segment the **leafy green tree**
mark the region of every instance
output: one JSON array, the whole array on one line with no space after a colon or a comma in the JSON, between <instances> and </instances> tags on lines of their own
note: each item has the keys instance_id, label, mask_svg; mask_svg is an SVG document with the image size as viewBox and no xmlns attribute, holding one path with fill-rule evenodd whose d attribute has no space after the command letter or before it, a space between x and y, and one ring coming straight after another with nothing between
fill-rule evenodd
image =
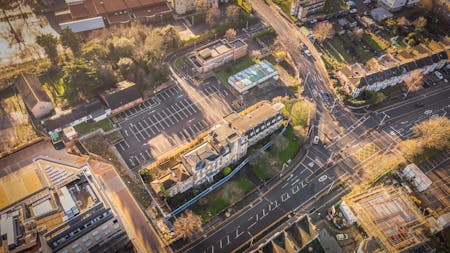
<instances>
[{"instance_id":1,"label":"leafy green tree","mask_svg":"<svg viewBox=\"0 0 450 253\"><path fill-rule=\"evenodd\" d=\"M68 90L69 94L75 95L74 92L83 92L84 94L88 94L88 92L100 86L101 82L97 75L97 71L96 67L91 65L86 59L82 58L75 58L71 61L66 63L66 64L63 68L63 79L66 86L66 90Z\"/></svg>"},{"instance_id":2,"label":"leafy green tree","mask_svg":"<svg viewBox=\"0 0 450 253\"><path fill-rule=\"evenodd\" d=\"M60 41L63 46L71 49L74 55L79 55L81 47L81 44L82 40L80 36L72 31L72 30L68 28L64 28L60 33Z\"/></svg>"},{"instance_id":3,"label":"leafy green tree","mask_svg":"<svg viewBox=\"0 0 450 253\"><path fill-rule=\"evenodd\" d=\"M152 181L153 179L153 174L150 170L146 169L143 169L139 171L139 172L141 176L144 181L144 182L148 183Z\"/></svg>"},{"instance_id":4,"label":"leafy green tree","mask_svg":"<svg viewBox=\"0 0 450 253\"><path fill-rule=\"evenodd\" d=\"M41 34L43 35L39 35L36 39L36 43L41 46L52 63L54 66L57 62L58 58L57 45L57 41L56 37L51 34Z\"/></svg>"},{"instance_id":5,"label":"leafy green tree","mask_svg":"<svg viewBox=\"0 0 450 253\"><path fill-rule=\"evenodd\" d=\"M135 45L134 44L133 40L125 37L118 37L114 36L107 41L107 43L109 50L109 57L114 61L122 57L131 57L133 54Z\"/></svg>"},{"instance_id":6,"label":"leafy green tree","mask_svg":"<svg viewBox=\"0 0 450 253\"><path fill-rule=\"evenodd\" d=\"M108 54L108 50L105 47L98 43L93 41L90 41L82 46L81 51L81 57L82 57L89 61L102 62L106 60Z\"/></svg>"},{"instance_id":7,"label":"leafy green tree","mask_svg":"<svg viewBox=\"0 0 450 253\"><path fill-rule=\"evenodd\" d=\"M229 167L225 167L223 170L223 175L225 176L229 175L232 171L233 170Z\"/></svg>"},{"instance_id":8,"label":"leafy green tree","mask_svg":"<svg viewBox=\"0 0 450 253\"><path fill-rule=\"evenodd\" d=\"M180 42L180 39L178 33L175 28L171 25L168 25L161 31L162 39L166 49L170 50L172 49L176 49L178 46Z\"/></svg>"},{"instance_id":9,"label":"leafy green tree","mask_svg":"<svg viewBox=\"0 0 450 253\"><path fill-rule=\"evenodd\" d=\"M418 31L423 31L425 28L427 24L427 19L421 16L422 17L419 17L415 20L413 24L414 24L415 29Z\"/></svg>"}]
</instances>

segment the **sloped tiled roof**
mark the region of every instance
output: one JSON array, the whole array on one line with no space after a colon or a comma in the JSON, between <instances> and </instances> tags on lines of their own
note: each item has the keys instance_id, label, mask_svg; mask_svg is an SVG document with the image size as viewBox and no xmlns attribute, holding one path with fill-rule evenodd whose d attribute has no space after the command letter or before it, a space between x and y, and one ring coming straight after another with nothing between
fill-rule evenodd
<instances>
[{"instance_id":1,"label":"sloped tiled roof","mask_svg":"<svg viewBox=\"0 0 450 253\"><path fill-rule=\"evenodd\" d=\"M103 95L103 97L107 105L107 106L113 110L125 105L142 97L138 87L133 83L127 81L127 85L122 88L117 89L109 92ZM117 85L120 87L125 84L122 82Z\"/></svg>"},{"instance_id":2,"label":"sloped tiled roof","mask_svg":"<svg viewBox=\"0 0 450 253\"><path fill-rule=\"evenodd\" d=\"M40 102L50 102L50 98L44 90L39 80L35 75L27 74L22 73L17 79L16 83L16 87L21 95L27 107L31 109L35 106Z\"/></svg>"}]
</instances>

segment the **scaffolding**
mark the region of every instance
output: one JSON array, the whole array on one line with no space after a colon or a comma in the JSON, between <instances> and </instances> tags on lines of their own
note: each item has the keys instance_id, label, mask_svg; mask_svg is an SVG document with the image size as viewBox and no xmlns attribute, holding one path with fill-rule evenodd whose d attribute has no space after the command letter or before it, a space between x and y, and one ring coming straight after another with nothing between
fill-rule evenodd
<instances>
[{"instance_id":1,"label":"scaffolding","mask_svg":"<svg viewBox=\"0 0 450 253\"><path fill-rule=\"evenodd\" d=\"M400 189L397 189L392 186L378 186L368 191L361 193L345 197L345 200L354 211L360 222L364 230L370 235L378 238L382 243L388 252L397 252L422 242L425 237L424 232L427 228L425 218L418 210L407 194Z\"/></svg>"}]
</instances>

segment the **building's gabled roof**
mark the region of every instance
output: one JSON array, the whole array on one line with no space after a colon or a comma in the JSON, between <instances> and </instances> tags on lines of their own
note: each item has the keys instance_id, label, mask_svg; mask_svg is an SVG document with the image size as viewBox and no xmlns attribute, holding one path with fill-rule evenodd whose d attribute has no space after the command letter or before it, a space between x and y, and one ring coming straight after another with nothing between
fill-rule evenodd
<instances>
[{"instance_id":1,"label":"building's gabled roof","mask_svg":"<svg viewBox=\"0 0 450 253\"><path fill-rule=\"evenodd\" d=\"M219 155L217 152L209 142L204 142L204 143L194 148L188 152L183 155L183 163L187 169L191 171L200 170L207 166L207 164L215 161Z\"/></svg>"},{"instance_id":2,"label":"building's gabled roof","mask_svg":"<svg viewBox=\"0 0 450 253\"><path fill-rule=\"evenodd\" d=\"M55 115L55 116L47 120L43 124L47 131L52 131L56 129L61 128L73 122L74 121L87 116L90 115L94 118L98 116L106 113L106 109L102 103L97 99L89 103L79 106L59 115Z\"/></svg>"},{"instance_id":3,"label":"building's gabled roof","mask_svg":"<svg viewBox=\"0 0 450 253\"><path fill-rule=\"evenodd\" d=\"M119 88L114 90L110 91L103 95L103 97L108 107L112 109L113 110L136 100L142 98L142 96L139 90L139 89L134 83L126 81L123 81L117 84Z\"/></svg>"},{"instance_id":4,"label":"building's gabled roof","mask_svg":"<svg viewBox=\"0 0 450 253\"><path fill-rule=\"evenodd\" d=\"M22 73L17 79L16 83L16 87L21 95L26 106L30 109L34 107L40 102L51 102L50 98L44 90L39 80L35 75L27 74Z\"/></svg>"}]
</instances>

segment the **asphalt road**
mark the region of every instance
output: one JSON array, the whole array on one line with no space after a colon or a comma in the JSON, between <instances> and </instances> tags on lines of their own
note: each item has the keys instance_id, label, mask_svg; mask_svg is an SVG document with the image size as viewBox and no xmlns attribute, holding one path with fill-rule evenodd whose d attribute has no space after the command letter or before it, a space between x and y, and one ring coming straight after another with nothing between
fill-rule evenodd
<instances>
[{"instance_id":1,"label":"asphalt road","mask_svg":"<svg viewBox=\"0 0 450 253\"><path fill-rule=\"evenodd\" d=\"M116 118L120 121L118 125L124 138L121 142L114 144L117 149L130 169L136 170L187 143L193 140L201 133L205 131L213 124L232 111L231 104L234 97L227 89L221 86L215 78L207 80L201 85L185 88L186 84L174 85L158 92L150 97L144 102L117 115Z\"/></svg>"}]
</instances>

